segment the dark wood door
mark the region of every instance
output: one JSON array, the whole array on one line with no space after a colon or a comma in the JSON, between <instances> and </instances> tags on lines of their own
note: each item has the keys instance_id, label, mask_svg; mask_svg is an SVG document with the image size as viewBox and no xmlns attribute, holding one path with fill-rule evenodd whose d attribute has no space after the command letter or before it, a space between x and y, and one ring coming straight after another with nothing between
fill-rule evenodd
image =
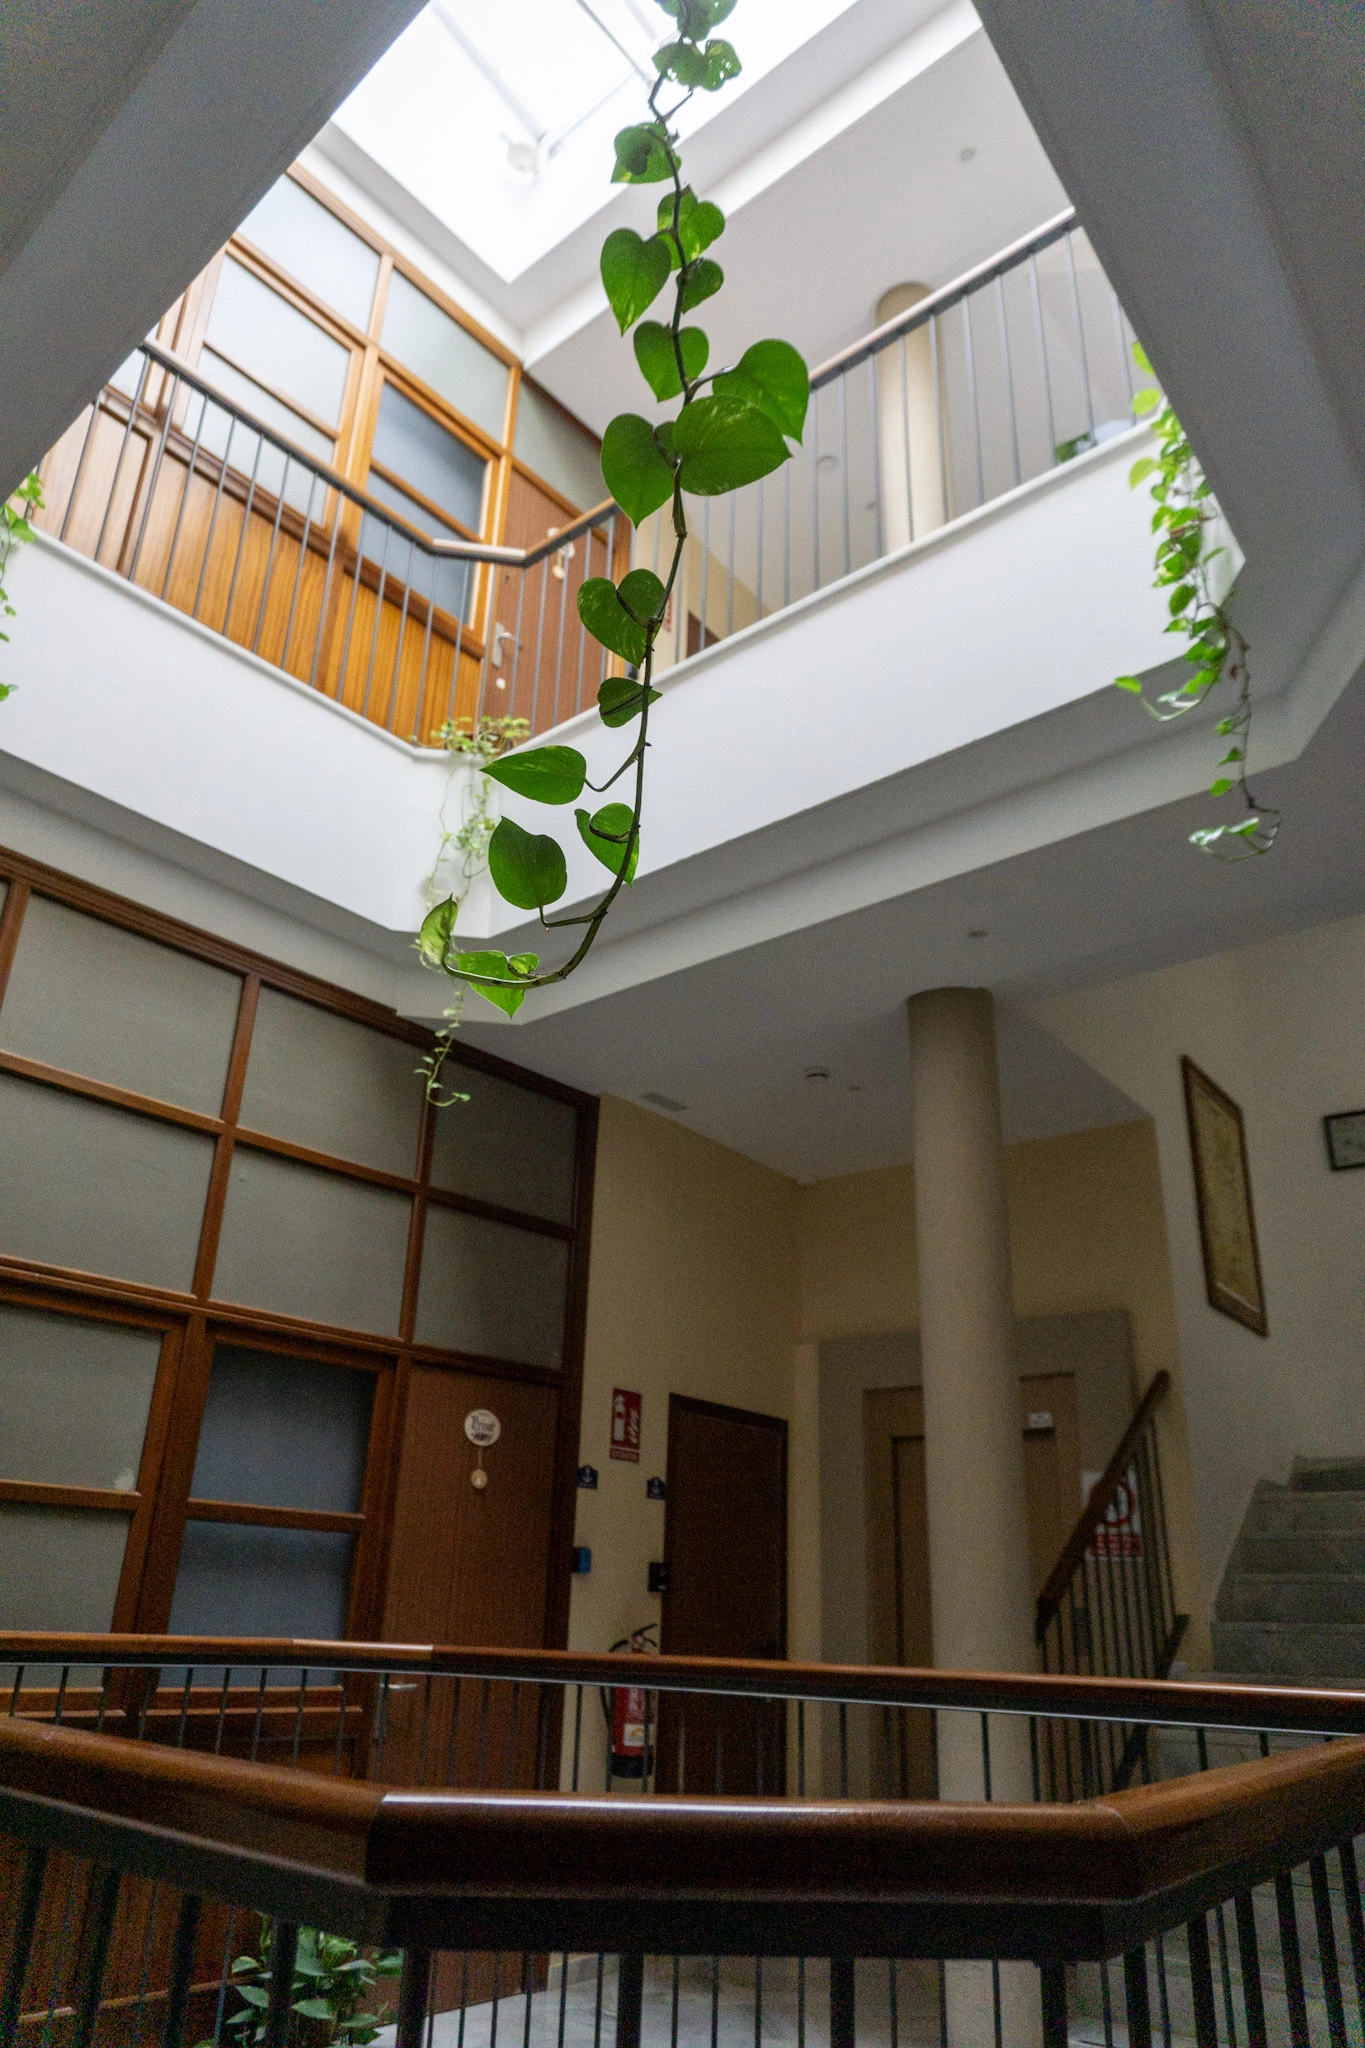
<instances>
[{"instance_id":1,"label":"dark wood door","mask_svg":"<svg viewBox=\"0 0 1365 2048\"><path fill-rule=\"evenodd\" d=\"M661 1647L669 1654L746 1659L780 1659L786 1656L787 1425L783 1419L675 1395L670 1396L665 1549L667 1583L662 1606ZM785 1711L780 1705L680 1695L666 1703L660 1719L660 1789L771 1793L785 1788Z\"/></svg>"}]
</instances>

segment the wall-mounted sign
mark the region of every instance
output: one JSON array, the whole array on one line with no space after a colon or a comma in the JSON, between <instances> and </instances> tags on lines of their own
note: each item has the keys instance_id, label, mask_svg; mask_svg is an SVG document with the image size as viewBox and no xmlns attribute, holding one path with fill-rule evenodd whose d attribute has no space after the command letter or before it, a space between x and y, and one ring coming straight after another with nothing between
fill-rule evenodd
<instances>
[{"instance_id":1,"label":"wall-mounted sign","mask_svg":"<svg viewBox=\"0 0 1365 2048\"><path fill-rule=\"evenodd\" d=\"M487 1409L475 1408L467 1414L464 1423L464 1431L469 1441L480 1448L490 1447L500 1439L501 1425L497 1416Z\"/></svg>"},{"instance_id":2,"label":"wall-mounted sign","mask_svg":"<svg viewBox=\"0 0 1365 2048\"><path fill-rule=\"evenodd\" d=\"M611 1398L611 1422L609 1455L614 1460L639 1462L640 1453L642 1397L640 1392L615 1388Z\"/></svg>"},{"instance_id":3,"label":"wall-mounted sign","mask_svg":"<svg viewBox=\"0 0 1365 2048\"><path fill-rule=\"evenodd\" d=\"M648 1479L646 1483L646 1497L652 1500L664 1500L666 1496L666 1482L662 1477L654 1476Z\"/></svg>"},{"instance_id":4,"label":"wall-mounted sign","mask_svg":"<svg viewBox=\"0 0 1365 2048\"><path fill-rule=\"evenodd\" d=\"M1330 1167L1334 1170L1365 1168L1365 1109L1325 1116L1323 1120Z\"/></svg>"},{"instance_id":5,"label":"wall-mounted sign","mask_svg":"<svg viewBox=\"0 0 1365 2048\"><path fill-rule=\"evenodd\" d=\"M596 1467L590 1464L585 1464L578 1467L577 1484L580 1490L597 1490L599 1482L599 1475Z\"/></svg>"}]
</instances>

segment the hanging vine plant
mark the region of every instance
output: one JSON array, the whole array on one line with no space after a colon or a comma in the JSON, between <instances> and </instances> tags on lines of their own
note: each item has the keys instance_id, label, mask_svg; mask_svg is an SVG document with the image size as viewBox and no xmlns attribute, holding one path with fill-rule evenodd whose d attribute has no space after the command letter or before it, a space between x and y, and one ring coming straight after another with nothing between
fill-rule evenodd
<instances>
[{"instance_id":1,"label":"hanging vine plant","mask_svg":"<svg viewBox=\"0 0 1365 2048\"><path fill-rule=\"evenodd\" d=\"M6 586L9 565L15 550L33 538L32 515L43 508L42 478L34 470L0 506L0 617L11 618L17 615ZM15 686L0 683L0 703L12 693ZM0 642L8 642L9 634L0 628Z\"/></svg>"},{"instance_id":2,"label":"hanging vine plant","mask_svg":"<svg viewBox=\"0 0 1365 2048\"><path fill-rule=\"evenodd\" d=\"M1150 525L1157 538L1154 587L1166 592L1170 620L1165 630L1188 638L1185 659L1194 672L1177 688L1149 700L1137 675L1117 677L1116 686L1139 697L1153 717L1165 723L1194 711L1224 681L1236 690L1235 708L1217 722L1216 734L1230 742L1208 794L1239 799L1245 815L1234 822L1201 828L1190 834L1191 844L1221 860L1245 859L1270 852L1279 827L1280 812L1258 801L1247 778L1252 712L1248 643L1229 615L1226 599L1214 599L1211 572L1214 561L1228 550L1211 539L1219 514L1212 490L1175 412L1154 387L1137 393L1133 410L1138 417L1152 415L1158 453L1138 459L1130 471L1129 482L1135 489L1150 478L1155 509ZM1148 375L1152 367L1140 344L1134 344L1134 358Z\"/></svg>"},{"instance_id":3,"label":"hanging vine plant","mask_svg":"<svg viewBox=\"0 0 1365 2048\"><path fill-rule=\"evenodd\" d=\"M582 625L626 670L601 682L597 715L610 730L634 728L630 750L604 784L590 783L583 753L566 745L543 746L495 761L483 773L523 798L550 806L573 805L578 837L612 878L596 902L578 916L547 916L568 889L567 861L561 841L503 818L488 840L488 866L495 888L511 906L537 915L547 933L577 933L564 959L547 965L538 954L462 949L457 932L458 898L451 895L429 911L417 940L424 962L473 987L511 1016L531 990L565 980L585 959L622 889L632 884L639 860L650 708L660 694L653 686L654 653L688 540L687 497L720 497L759 480L786 462L803 434L809 396L808 366L788 342L760 339L730 367L708 372L709 337L686 317L724 286L723 270L708 252L725 232L724 214L684 182L675 121L696 91L715 92L741 71L733 45L710 32L732 12L736 0L657 0L678 31L654 55L658 77L648 97L647 118L616 136L613 183L668 186L657 207L656 231L646 237L624 226L607 235L599 259L603 285L622 336L633 328L636 363L656 401L681 400L677 413L657 426L634 412L614 417L603 436L601 463L607 490L634 527L669 506L674 544L666 578L641 566L620 578L593 577L578 592ZM673 300L668 320L643 318L672 278ZM580 805L585 791L604 796L624 777L630 799Z\"/></svg>"}]
</instances>

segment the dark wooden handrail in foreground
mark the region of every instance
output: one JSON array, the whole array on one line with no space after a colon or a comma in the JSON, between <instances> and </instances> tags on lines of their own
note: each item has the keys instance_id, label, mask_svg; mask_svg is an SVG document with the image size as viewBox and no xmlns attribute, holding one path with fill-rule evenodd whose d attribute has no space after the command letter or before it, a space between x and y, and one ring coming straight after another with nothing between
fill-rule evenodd
<instances>
[{"instance_id":1,"label":"dark wooden handrail in foreground","mask_svg":"<svg viewBox=\"0 0 1365 2048\"><path fill-rule=\"evenodd\" d=\"M1365 1826L1365 1740L1326 1745L1069 1805L904 1803L667 1796L648 1801L558 1793L400 1791L11 1720L0 1723L0 1830L36 1846L62 1849L190 1891L408 1949L598 1950L654 1953L1013 1957L1049 1962L1116 1955L1351 1838Z\"/></svg>"},{"instance_id":2,"label":"dark wooden handrail in foreground","mask_svg":"<svg viewBox=\"0 0 1365 2048\"><path fill-rule=\"evenodd\" d=\"M1046 1674L1018 1674L670 1656L628 1662L619 1656L573 1651L276 1639L24 1632L0 1634L0 1668L16 1673L0 1696L0 1728L7 1703L23 1717L25 1700L20 1672L43 1667L221 1670L232 1666L252 1676L266 1668L318 1675L337 1670L390 1676L396 1684L439 1676L600 1687L646 1683L651 1691L742 1695L767 1699L964 1710L1171 1725L1342 1735L1365 1734L1365 1691ZM168 1682L163 1696L180 1697L181 1684Z\"/></svg>"},{"instance_id":3,"label":"dark wooden handrail in foreground","mask_svg":"<svg viewBox=\"0 0 1365 2048\"><path fill-rule=\"evenodd\" d=\"M1170 1392L1171 1374L1163 1369L1154 1375L1101 1477L1092 1488L1088 1501L1037 1599L1036 1631L1040 1639L1095 1537L1127 1473L1153 1413Z\"/></svg>"}]
</instances>

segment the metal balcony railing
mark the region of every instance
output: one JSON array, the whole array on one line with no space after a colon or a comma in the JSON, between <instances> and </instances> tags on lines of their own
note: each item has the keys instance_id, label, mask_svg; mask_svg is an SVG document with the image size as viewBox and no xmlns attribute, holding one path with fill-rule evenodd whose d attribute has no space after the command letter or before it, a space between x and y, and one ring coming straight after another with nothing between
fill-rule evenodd
<instances>
[{"instance_id":1,"label":"metal balcony railing","mask_svg":"<svg viewBox=\"0 0 1365 2048\"><path fill-rule=\"evenodd\" d=\"M614 661L580 627L575 598L584 578L659 563L670 542L657 516L635 533L609 500L530 550L430 536L238 404L166 350L144 342L45 460L43 529L219 634L401 738L428 745L449 718L522 717L539 733L591 706ZM693 530L655 659L661 671L843 579L1089 449L1132 423L1131 328L1070 210L918 303L815 371L805 444L778 473L722 501L691 501Z\"/></svg>"}]
</instances>

